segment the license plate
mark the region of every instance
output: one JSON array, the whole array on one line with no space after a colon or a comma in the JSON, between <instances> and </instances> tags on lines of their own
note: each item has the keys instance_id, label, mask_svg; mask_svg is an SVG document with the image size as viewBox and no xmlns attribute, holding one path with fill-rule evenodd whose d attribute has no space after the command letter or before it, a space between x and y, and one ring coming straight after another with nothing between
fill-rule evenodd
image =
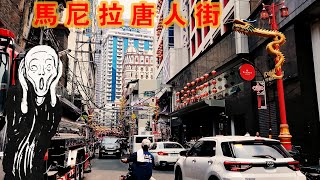
<instances>
[{"instance_id":1,"label":"license plate","mask_svg":"<svg viewBox=\"0 0 320 180\"><path fill-rule=\"evenodd\" d=\"M171 154L171 156L178 156L178 154Z\"/></svg>"},{"instance_id":2,"label":"license plate","mask_svg":"<svg viewBox=\"0 0 320 180\"><path fill-rule=\"evenodd\" d=\"M114 154L112 152L108 152L108 154Z\"/></svg>"}]
</instances>

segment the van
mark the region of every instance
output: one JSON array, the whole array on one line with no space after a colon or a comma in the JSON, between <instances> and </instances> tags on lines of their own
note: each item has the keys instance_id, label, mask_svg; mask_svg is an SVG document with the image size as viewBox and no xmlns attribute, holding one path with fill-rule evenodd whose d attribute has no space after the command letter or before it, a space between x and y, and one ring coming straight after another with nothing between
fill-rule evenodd
<instances>
[{"instance_id":1,"label":"van","mask_svg":"<svg viewBox=\"0 0 320 180\"><path fill-rule=\"evenodd\" d=\"M137 152L141 147L141 142L142 144L143 139L148 139L152 142L150 143L154 143L154 135L134 135L132 139L131 140L131 153Z\"/></svg>"}]
</instances>

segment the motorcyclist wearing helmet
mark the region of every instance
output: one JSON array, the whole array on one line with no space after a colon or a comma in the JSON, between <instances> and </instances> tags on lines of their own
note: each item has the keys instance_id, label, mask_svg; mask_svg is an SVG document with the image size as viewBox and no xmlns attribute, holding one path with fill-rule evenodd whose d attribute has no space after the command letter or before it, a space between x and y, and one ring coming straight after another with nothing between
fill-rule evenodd
<instances>
[{"instance_id":1,"label":"motorcyclist wearing helmet","mask_svg":"<svg viewBox=\"0 0 320 180\"><path fill-rule=\"evenodd\" d=\"M151 178L152 174L153 165L154 159L153 155L149 152L148 151L151 146L151 141L148 139L144 139L141 144L142 148L140 149L136 152L131 155L130 156L128 159L124 159L120 160L124 163L127 163L132 162L132 176L134 180L148 180Z\"/></svg>"}]
</instances>

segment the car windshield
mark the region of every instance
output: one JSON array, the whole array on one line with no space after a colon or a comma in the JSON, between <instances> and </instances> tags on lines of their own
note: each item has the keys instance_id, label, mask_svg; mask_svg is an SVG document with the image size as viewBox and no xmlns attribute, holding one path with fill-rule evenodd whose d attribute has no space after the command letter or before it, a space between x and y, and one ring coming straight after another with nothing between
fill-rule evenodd
<instances>
[{"instance_id":1,"label":"car windshield","mask_svg":"<svg viewBox=\"0 0 320 180\"><path fill-rule=\"evenodd\" d=\"M233 142L227 143L229 142L222 143L222 147L223 153L225 156L237 158L250 158L248 159L257 158L270 158L268 159L284 158L289 157L289 155L286 151L280 144L279 142L275 142L269 141L271 142L261 141L245 141L241 142Z\"/></svg>"},{"instance_id":2,"label":"car windshield","mask_svg":"<svg viewBox=\"0 0 320 180\"><path fill-rule=\"evenodd\" d=\"M178 149L183 148L180 144L176 143L164 143L164 148L167 149L180 148Z\"/></svg>"},{"instance_id":3,"label":"car windshield","mask_svg":"<svg viewBox=\"0 0 320 180\"><path fill-rule=\"evenodd\" d=\"M116 143L118 139L114 138L104 138L102 142L104 144Z\"/></svg>"}]
</instances>

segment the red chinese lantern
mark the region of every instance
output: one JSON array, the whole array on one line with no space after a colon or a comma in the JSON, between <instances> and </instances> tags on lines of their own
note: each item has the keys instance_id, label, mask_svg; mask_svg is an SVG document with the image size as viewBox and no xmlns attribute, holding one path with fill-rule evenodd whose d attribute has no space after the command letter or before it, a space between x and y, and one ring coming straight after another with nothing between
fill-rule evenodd
<instances>
[{"instance_id":1,"label":"red chinese lantern","mask_svg":"<svg viewBox=\"0 0 320 180\"><path fill-rule=\"evenodd\" d=\"M204 87L204 85L201 85L200 87L201 91Z\"/></svg>"},{"instance_id":2,"label":"red chinese lantern","mask_svg":"<svg viewBox=\"0 0 320 180\"><path fill-rule=\"evenodd\" d=\"M207 83L204 84L205 87L208 87L209 85L208 81Z\"/></svg>"},{"instance_id":3,"label":"red chinese lantern","mask_svg":"<svg viewBox=\"0 0 320 180\"><path fill-rule=\"evenodd\" d=\"M203 77L205 76L202 76L200 78L202 82L205 78Z\"/></svg>"},{"instance_id":4,"label":"red chinese lantern","mask_svg":"<svg viewBox=\"0 0 320 180\"><path fill-rule=\"evenodd\" d=\"M214 70L210 73L213 75L216 75L217 72Z\"/></svg>"},{"instance_id":5,"label":"red chinese lantern","mask_svg":"<svg viewBox=\"0 0 320 180\"><path fill-rule=\"evenodd\" d=\"M264 20L269 19L269 15L267 10L264 6L260 14L260 19Z\"/></svg>"},{"instance_id":6,"label":"red chinese lantern","mask_svg":"<svg viewBox=\"0 0 320 180\"><path fill-rule=\"evenodd\" d=\"M214 86L217 82L214 78L211 83L212 83Z\"/></svg>"},{"instance_id":7,"label":"red chinese lantern","mask_svg":"<svg viewBox=\"0 0 320 180\"><path fill-rule=\"evenodd\" d=\"M198 85L196 88L197 92L200 88Z\"/></svg>"},{"instance_id":8,"label":"red chinese lantern","mask_svg":"<svg viewBox=\"0 0 320 180\"><path fill-rule=\"evenodd\" d=\"M195 98L193 97L191 97L191 99L193 102Z\"/></svg>"},{"instance_id":9,"label":"red chinese lantern","mask_svg":"<svg viewBox=\"0 0 320 180\"><path fill-rule=\"evenodd\" d=\"M216 93L217 91L216 87L215 89L214 87L212 90L213 93Z\"/></svg>"},{"instance_id":10,"label":"red chinese lantern","mask_svg":"<svg viewBox=\"0 0 320 180\"><path fill-rule=\"evenodd\" d=\"M180 101L180 99L177 99L176 102L179 103Z\"/></svg>"},{"instance_id":11,"label":"red chinese lantern","mask_svg":"<svg viewBox=\"0 0 320 180\"><path fill-rule=\"evenodd\" d=\"M191 91L192 95L193 94L196 92L193 88Z\"/></svg>"},{"instance_id":12,"label":"red chinese lantern","mask_svg":"<svg viewBox=\"0 0 320 180\"><path fill-rule=\"evenodd\" d=\"M186 101L189 102L190 102L190 98L187 98Z\"/></svg>"},{"instance_id":13,"label":"red chinese lantern","mask_svg":"<svg viewBox=\"0 0 320 180\"><path fill-rule=\"evenodd\" d=\"M189 95L185 94L184 93L184 97L187 97Z\"/></svg>"},{"instance_id":14,"label":"red chinese lantern","mask_svg":"<svg viewBox=\"0 0 320 180\"><path fill-rule=\"evenodd\" d=\"M189 88L185 87L184 86L184 90L187 90Z\"/></svg>"},{"instance_id":15,"label":"red chinese lantern","mask_svg":"<svg viewBox=\"0 0 320 180\"><path fill-rule=\"evenodd\" d=\"M197 78L194 80L198 83L200 80L201 79Z\"/></svg>"},{"instance_id":16,"label":"red chinese lantern","mask_svg":"<svg viewBox=\"0 0 320 180\"><path fill-rule=\"evenodd\" d=\"M194 86L195 84L194 80L193 82L192 80L191 85Z\"/></svg>"},{"instance_id":17,"label":"red chinese lantern","mask_svg":"<svg viewBox=\"0 0 320 180\"><path fill-rule=\"evenodd\" d=\"M206 73L205 75L204 73L204 77L206 80L209 76L210 75Z\"/></svg>"},{"instance_id":18,"label":"red chinese lantern","mask_svg":"<svg viewBox=\"0 0 320 180\"><path fill-rule=\"evenodd\" d=\"M205 96L208 96L210 94L207 92L206 91Z\"/></svg>"},{"instance_id":19,"label":"red chinese lantern","mask_svg":"<svg viewBox=\"0 0 320 180\"><path fill-rule=\"evenodd\" d=\"M187 94L190 94L190 90L189 91L188 89Z\"/></svg>"},{"instance_id":20,"label":"red chinese lantern","mask_svg":"<svg viewBox=\"0 0 320 180\"><path fill-rule=\"evenodd\" d=\"M192 85L189 83L187 83L187 86L190 87Z\"/></svg>"},{"instance_id":21,"label":"red chinese lantern","mask_svg":"<svg viewBox=\"0 0 320 180\"><path fill-rule=\"evenodd\" d=\"M181 92L182 95L184 92L184 90L179 91Z\"/></svg>"},{"instance_id":22,"label":"red chinese lantern","mask_svg":"<svg viewBox=\"0 0 320 180\"><path fill-rule=\"evenodd\" d=\"M281 15L281 17L288 17L289 16L288 7L287 8L284 4L280 9Z\"/></svg>"},{"instance_id":23,"label":"red chinese lantern","mask_svg":"<svg viewBox=\"0 0 320 180\"><path fill-rule=\"evenodd\" d=\"M176 96L179 96L180 94L180 92L178 92L177 91Z\"/></svg>"},{"instance_id":24,"label":"red chinese lantern","mask_svg":"<svg viewBox=\"0 0 320 180\"><path fill-rule=\"evenodd\" d=\"M184 97L181 97L182 102L184 99Z\"/></svg>"}]
</instances>

